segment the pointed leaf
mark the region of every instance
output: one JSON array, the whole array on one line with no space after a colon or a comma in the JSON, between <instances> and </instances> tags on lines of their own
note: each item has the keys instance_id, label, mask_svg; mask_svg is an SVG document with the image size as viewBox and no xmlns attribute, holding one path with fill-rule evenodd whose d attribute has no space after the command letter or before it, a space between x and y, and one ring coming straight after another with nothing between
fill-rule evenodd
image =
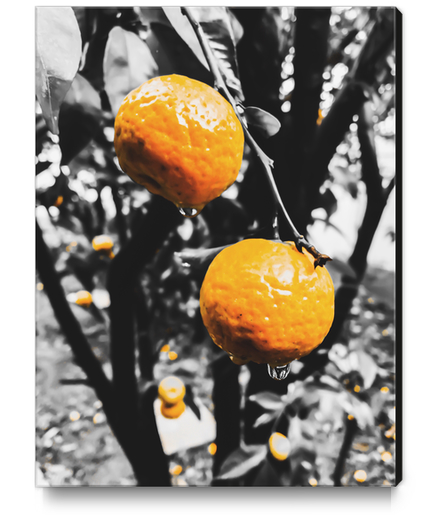
<instances>
[{"instance_id":1,"label":"pointed leaf","mask_svg":"<svg viewBox=\"0 0 431 515\"><path fill-rule=\"evenodd\" d=\"M244 32L244 30L241 24L236 17L229 8L227 10L230 21L230 24L232 28L232 31L235 45L237 45L243 36Z\"/></svg>"},{"instance_id":2,"label":"pointed leaf","mask_svg":"<svg viewBox=\"0 0 431 515\"><path fill-rule=\"evenodd\" d=\"M208 39L209 44L218 62L222 74L228 87L233 95L240 101L244 101L244 96L239 78L237 59L236 55L235 38L231 23L231 19L229 15L226 7L192 7L190 8L203 30Z\"/></svg>"},{"instance_id":3,"label":"pointed leaf","mask_svg":"<svg viewBox=\"0 0 431 515\"><path fill-rule=\"evenodd\" d=\"M243 476L250 471L255 468L265 459L267 452L266 445L259 445L255 446L250 446L246 448L239 448L230 455L228 457L222 465L218 479L225 480L238 478Z\"/></svg>"},{"instance_id":4,"label":"pointed leaf","mask_svg":"<svg viewBox=\"0 0 431 515\"><path fill-rule=\"evenodd\" d=\"M370 355L363 351L355 351L357 352L351 353L350 358L355 354L356 366L351 368L356 370L362 375L364 382L364 387L367 389L371 387L374 381L378 371L376 362L374 360Z\"/></svg>"},{"instance_id":5,"label":"pointed leaf","mask_svg":"<svg viewBox=\"0 0 431 515\"><path fill-rule=\"evenodd\" d=\"M241 84L238 78L238 68L236 56L235 41L235 37L231 23L231 19L225 7L189 7L195 18L200 24L217 61L226 84L238 100L244 100ZM192 50L203 65L209 70L209 67L206 59L194 30L188 20L181 12L181 7L164 7L164 12L174 28L180 36Z\"/></svg>"},{"instance_id":6,"label":"pointed leaf","mask_svg":"<svg viewBox=\"0 0 431 515\"><path fill-rule=\"evenodd\" d=\"M255 402L265 409L271 411L276 411L281 410L284 406L283 402L279 395L269 391L263 391L265 392L260 392L256 394L249 397L250 401Z\"/></svg>"},{"instance_id":7,"label":"pointed leaf","mask_svg":"<svg viewBox=\"0 0 431 515\"><path fill-rule=\"evenodd\" d=\"M66 96L60 111L59 122L60 146L62 153L62 165L67 164L84 148L89 144L99 129L102 118L101 103L99 95L85 78L78 74Z\"/></svg>"},{"instance_id":8,"label":"pointed leaf","mask_svg":"<svg viewBox=\"0 0 431 515\"><path fill-rule=\"evenodd\" d=\"M253 428L257 428L263 425L267 424L276 418L277 414L277 412L273 412L271 413L265 413L258 417L258 419L254 422L253 427Z\"/></svg>"},{"instance_id":9,"label":"pointed leaf","mask_svg":"<svg viewBox=\"0 0 431 515\"><path fill-rule=\"evenodd\" d=\"M182 261L181 262L184 267L190 267L196 270L203 270L207 269L217 254L227 247L223 246L221 247L206 249L187 249L187 248L180 252L176 252L175 256Z\"/></svg>"},{"instance_id":10,"label":"pointed leaf","mask_svg":"<svg viewBox=\"0 0 431 515\"><path fill-rule=\"evenodd\" d=\"M114 27L110 32L105 52L103 65L104 73L105 89L109 98L113 113L116 114L125 97L128 93L148 80L158 75L158 68L146 43L133 33L125 30L119 27Z\"/></svg>"},{"instance_id":11,"label":"pointed leaf","mask_svg":"<svg viewBox=\"0 0 431 515\"><path fill-rule=\"evenodd\" d=\"M36 12L36 95L41 106L43 115L49 128L54 134L58 134L58 118L60 106L78 70L81 56L81 38L78 23L71 7L37 7Z\"/></svg>"},{"instance_id":12,"label":"pointed leaf","mask_svg":"<svg viewBox=\"0 0 431 515\"><path fill-rule=\"evenodd\" d=\"M255 107L250 106L245 108L244 114L249 125L256 128L263 137L268 138L273 136L278 133L281 127L281 124L278 119L268 112L262 109Z\"/></svg>"},{"instance_id":13,"label":"pointed leaf","mask_svg":"<svg viewBox=\"0 0 431 515\"><path fill-rule=\"evenodd\" d=\"M191 49L171 26L161 22L152 22L151 29L146 41L155 60L158 66L160 75L172 74L174 73L183 75L208 84L213 84L213 79L211 74L207 68L201 63Z\"/></svg>"},{"instance_id":14,"label":"pointed leaf","mask_svg":"<svg viewBox=\"0 0 431 515\"><path fill-rule=\"evenodd\" d=\"M282 486L282 484L279 476L274 469L274 468L266 458L256 477L253 483L253 486Z\"/></svg>"},{"instance_id":15,"label":"pointed leaf","mask_svg":"<svg viewBox=\"0 0 431 515\"><path fill-rule=\"evenodd\" d=\"M209 70L209 67L206 59L198 39L193 29L188 20L181 12L181 7L162 7L163 10L167 18L178 34L191 49L202 64Z\"/></svg>"}]
</instances>

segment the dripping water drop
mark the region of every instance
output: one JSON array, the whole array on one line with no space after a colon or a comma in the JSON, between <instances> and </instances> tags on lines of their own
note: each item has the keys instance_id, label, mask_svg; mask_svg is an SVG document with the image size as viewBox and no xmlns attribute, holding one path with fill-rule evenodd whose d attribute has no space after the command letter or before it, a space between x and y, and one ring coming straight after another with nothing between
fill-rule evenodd
<instances>
[{"instance_id":1,"label":"dripping water drop","mask_svg":"<svg viewBox=\"0 0 431 515\"><path fill-rule=\"evenodd\" d=\"M288 364L283 366L275 367L271 367L268 363L267 368L267 370L270 377L275 380L282 380L286 379L290 372L291 368L291 364L290 363Z\"/></svg>"},{"instance_id":2,"label":"dripping water drop","mask_svg":"<svg viewBox=\"0 0 431 515\"><path fill-rule=\"evenodd\" d=\"M193 208L185 208L179 207L178 210L181 215L187 218L193 218L199 214L199 212L197 209Z\"/></svg>"}]
</instances>

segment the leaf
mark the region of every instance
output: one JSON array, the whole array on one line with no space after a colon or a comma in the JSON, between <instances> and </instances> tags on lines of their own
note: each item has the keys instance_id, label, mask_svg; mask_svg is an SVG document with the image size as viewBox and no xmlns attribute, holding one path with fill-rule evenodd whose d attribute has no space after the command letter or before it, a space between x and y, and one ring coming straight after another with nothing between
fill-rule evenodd
<instances>
[{"instance_id":1,"label":"leaf","mask_svg":"<svg viewBox=\"0 0 431 515\"><path fill-rule=\"evenodd\" d=\"M59 119L60 146L62 153L62 165L67 164L84 148L88 145L99 129L102 117L100 97L91 85L85 78L78 74L73 82L72 86L67 94L61 109Z\"/></svg>"},{"instance_id":2,"label":"leaf","mask_svg":"<svg viewBox=\"0 0 431 515\"><path fill-rule=\"evenodd\" d=\"M253 483L253 486L282 486L280 479L273 467L266 458L256 477Z\"/></svg>"},{"instance_id":3,"label":"leaf","mask_svg":"<svg viewBox=\"0 0 431 515\"><path fill-rule=\"evenodd\" d=\"M252 428L257 428L263 425L267 424L276 418L277 414L277 412L273 412L271 413L265 413L258 417L254 423Z\"/></svg>"},{"instance_id":4,"label":"leaf","mask_svg":"<svg viewBox=\"0 0 431 515\"><path fill-rule=\"evenodd\" d=\"M244 97L238 75L238 68L236 56L235 41L235 36L231 24L231 20L226 7L189 7L192 13L197 22L199 22L217 61L221 72L226 84L233 94L238 100L243 101ZM208 69L208 64L197 37L193 28L186 17L182 15L180 7L164 7L164 12L174 28L180 36L193 51L201 63Z\"/></svg>"},{"instance_id":5,"label":"leaf","mask_svg":"<svg viewBox=\"0 0 431 515\"><path fill-rule=\"evenodd\" d=\"M271 411L278 411L284 408L284 404L280 396L272 392L268 391L264 391L250 396L249 399L250 401L255 402L265 409Z\"/></svg>"},{"instance_id":6,"label":"leaf","mask_svg":"<svg viewBox=\"0 0 431 515\"><path fill-rule=\"evenodd\" d=\"M328 270L331 275L334 271L354 279L356 278L356 274L352 267L348 263L336 258L333 258L332 261L326 263L325 266Z\"/></svg>"},{"instance_id":7,"label":"leaf","mask_svg":"<svg viewBox=\"0 0 431 515\"><path fill-rule=\"evenodd\" d=\"M374 301L382 302L389 306L392 310L394 308L395 300L395 275L393 271L385 270L381 268L368 266L365 276L363 280L363 284Z\"/></svg>"},{"instance_id":8,"label":"leaf","mask_svg":"<svg viewBox=\"0 0 431 515\"><path fill-rule=\"evenodd\" d=\"M250 106L245 108L244 115L249 125L256 128L263 137L268 138L273 136L278 133L281 127L281 124L278 119L266 111L257 107Z\"/></svg>"},{"instance_id":9,"label":"leaf","mask_svg":"<svg viewBox=\"0 0 431 515\"><path fill-rule=\"evenodd\" d=\"M244 34L244 30L241 24L236 17L228 7L227 12L230 20L230 24L232 28L232 31L235 45L239 44L238 43L242 38Z\"/></svg>"},{"instance_id":10,"label":"leaf","mask_svg":"<svg viewBox=\"0 0 431 515\"><path fill-rule=\"evenodd\" d=\"M374 418L372 410L369 404L358 399L348 392L345 392L339 397L340 401L340 405L342 405L347 414L353 415L357 421L358 425L360 429L365 430L369 429L373 430L375 425L374 422Z\"/></svg>"},{"instance_id":11,"label":"leaf","mask_svg":"<svg viewBox=\"0 0 431 515\"><path fill-rule=\"evenodd\" d=\"M79 20L81 26L85 25L88 28L85 30L83 56L81 66L79 71L90 83L97 92L103 91L104 87L104 82L103 63L109 34L113 27L118 24L118 9L114 8L108 8L104 9L96 8L84 8L84 14L80 13Z\"/></svg>"},{"instance_id":12,"label":"leaf","mask_svg":"<svg viewBox=\"0 0 431 515\"><path fill-rule=\"evenodd\" d=\"M377 365L373 358L368 354L362 351L356 351L357 361L357 369L363 377L364 381L364 387L367 389L371 387L374 382L378 369Z\"/></svg>"},{"instance_id":13,"label":"leaf","mask_svg":"<svg viewBox=\"0 0 431 515\"><path fill-rule=\"evenodd\" d=\"M184 398L184 401L187 406L189 406L192 411L196 416L200 421L201 419L201 415L199 407L198 407L194 401L193 393L190 385L186 385L186 394Z\"/></svg>"},{"instance_id":14,"label":"leaf","mask_svg":"<svg viewBox=\"0 0 431 515\"><path fill-rule=\"evenodd\" d=\"M229 455L221 467L220 473L217 479L224 480L240 478L256 467L265 459L267 452L266 445L257 445L253 446L249 446L245 448L239 448Z\"/></svg>"},{"instance_id":15,"label":"leaf","mask_svg":"<svg viewBox=\"0 0 431 515\"><path fill-rule=\"evenodd\" d=\"M189 21L181 12L181 7L162 7L167 19L168 19L174 29L183 40L191 49L202 64L208 69L209 69L207 61L197 37Z\"/></svg>"},{"instance_id":16,"label":"leaf","mask_svg":"<svg viewBox=\"0 0 431 515\"><path fill-rule=\"evenodd\" d=\"M106 46L103 64L105 89L108 96L113 113L116 114L121 104L128 93L139 86L144 82L158 75L158 67L152 56L147 44L136 35L119 27L114 27L109 34L108 41Z\"/></svg>"},{"instance_id":17,"label":"leaf","mask_svg":"<svg viewBox=\"0 0 431 515\"><path fill-rule=\"evenodd\" d=\"M160 22L153 22L151 25L151 30L146 40L146 42L158 66L160 75L172 74L174 73L186 76L205 83L211 85L213 84L213 77L206 67L202 65L188 45L186 44L172 27Z\"/></svg>"},{"instance_id":18,"label":"leaf","mask_svg":"<svg viewBox=\"0 0 431 515\"><path fill-rule=\"evenodd\" d=\"M206 249L189 249L187 248L180 252L176 252L174 253L177 258L181 260L182 265L185 267L191 267L195 270L206 270L218 253L222 251L227 246L221 246L221 247Z\"/></svg>"},{"instance_id":19,"label":"leaf","mask_svg":"<svg viewBox=\"0 0 431 515\"><path fill-rule=\"evenodd\" d=\"M78 70L81 56L81 38L78 23L71 7L37 7L36 12L36 94L42 110L43 115L49 128L54 134L58 134L58 119L60 106L67 93Z\"/></svg>"}]
</instances>

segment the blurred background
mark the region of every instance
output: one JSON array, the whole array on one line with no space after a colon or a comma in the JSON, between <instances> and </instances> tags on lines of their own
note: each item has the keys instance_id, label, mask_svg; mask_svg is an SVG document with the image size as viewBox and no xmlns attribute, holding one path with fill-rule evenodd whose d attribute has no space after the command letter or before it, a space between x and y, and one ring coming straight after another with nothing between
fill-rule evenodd
<instances>
[{"instance_id":1,"label":"blurred background","mask_svg":"<svg viewBox=\"0 0 431 515\"><path fill-rule=\"evenodd\" d=\"M125 94L153 76L177 73L214 85L191 26L178 8L64 8L59 17L79 39L78 72L49 84L54 97L63 88L66 97L46 110L46 91L37 91L36 113L37 329L37 383L36 452L38 485L155 485L194 486L226 485L323 486L389 486L395 484L395 172L395 10L391 8L196 8L192 10L216 56L231 95L244 106L256 106L271 114L249 121L249 130L265 153L274 161L274 173L283 201L296 226L321 251L334 258L327 266L336 286L336 316L332 330L318 350L293 365L287 381L271 381L263 365L236 366L210 340L199 313L199 289L214 252L210 250L251 236L273 238L273 201L260 164L247 146L237 182L193 219L182 218L171 206L131 181L119 168L113 145L115 115ZM156 391L160 381L171 374L180 378L187 388L185 413L172 421L161 416ZM57 38L65 37L66 30L54 31L58 16L51 17L50 8L38 8L37 16L46 16ZM285 435L282 459L268 442L273 433ZM92 243L101 234L113 243L112 254ZM44 41L41 20L36 33L41 54L53 51ZM280 236L286 241L293 237L280 220ZM280 131L268 138L274 117L279 121Z\"/></svg>"}]
</instances>

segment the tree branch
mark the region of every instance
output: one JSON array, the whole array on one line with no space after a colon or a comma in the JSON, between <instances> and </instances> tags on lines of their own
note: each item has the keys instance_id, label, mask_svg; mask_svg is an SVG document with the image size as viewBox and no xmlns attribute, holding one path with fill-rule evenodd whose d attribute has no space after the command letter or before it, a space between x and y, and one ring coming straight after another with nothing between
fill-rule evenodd
<instances>
[{"instance_id":1,"label":"tree branch","mask_svg":"<svg viewBox=\"0 0 431 515\"><path fill-rule=\"evenodd\" d=\"M344 438L336 464L335 469L333 474L334 486L342 486L341 479L345 468L345 464L356 433L358 428L358 426L355 418L346 417L345 426L346 428Z\"/></svg>"},{"instance_id":2,"label":"tree branch","mask_svg":"<svg viewBox=\"0 0 431 515\"><path fill-rule=\"evenodd\" d=\"M167 237L170 231L175 228L181 218L174 206L160 196L154 195L150 202L147 213L140 221L140 225L134 232L132 237L111 263L108 273L108 282L107 286L111 299L110 311L111 325L111 356L113 375L114 394L117 402L119 414L127 428L127 455L133 467L139 486L159 485L163 486L167 484L167 464L157 431L154 431L155 423L152 400L148 396L140 402L136 374L135 315L135 292L140 273L146 263L150 262ZM148 464L157 462L160 466L160 476L150 469ZM142 427L147 429L151 432L152 438L144 438Z\"/></svg>"},{"instance_id":3,"label":"tree branch","mask_svg":"<svg viewBox=\"0 0 431 515\"><path fill-rule=\"evenodd\" d=\"M99 361L95 356L66 298L58 276L49 250L44 240L42 231L36 221L36 258L38 271L46 293L62 330L72 349L78 363L85 373L87 377L103 404L108 416L113 411L113 394L112 385L106 376Z\"/></svg>"},{"instance_id":4,"label":"tree branch","mask_svg":"<svg viewBox=\"0 0 431 515\"><path fill-rule=\"evenodd\" d=\"M217 422L217 434L216 438L217 452L214 458L213 467L213 477L217 476L220 471L220 467L229 454L239 447L240 441L240 386L238 381L239 371L239 367L233 364L227 355L223 352L224 355L214 361L212 365L214 384L212 396L214 405L214 415ZM213 481L213 486L217 485L217 481Z\"/></svg>"},{"instance_id":5,"label":"tree branch","mask_svg":"<svg viewBox=\"0 0 431 515\"><path fill-rule=\"evenodd\" d=\"M313 179L308 188L308 216L307 225L311 220L311 211L318 205L319 189L328 173L328 166L339 144L343 139L350 125L353 115L358 114L363 104L369 97L368 87L374 83L377 64L388 54L393 45L394 26L392 9L380 9L378 18L371 31L351 71L348 75L348 81L338 95L328 114L323 120L317 132L314 148L312 153L311 168L314 172Z\"/></svg>"},{"instance_id":6,"label":"tree branch","mask_svg":"<svg viewBox=\"0 0 431 515\"><path fill-rule=\"evenodd\" d=\"M116 395L121 398L125 409L136 413L138 400L137 395L138 391L135 372L135 345L134 292L139 275L145 264L149 262L163 243L170 231L176 227L180 220L180 216L173 205L161 197L155 195L151 200L148 212L143 218L139 227L126 245L121 250L112 262L108 274L108 281L107 285L111 300L110 312L111 322L111 354L113 370L113 382Z\"/></svg>"},{"instance_id":7,"label":"tree branch","mask_svg":"<svg viewBox=\"0 0 431 515\"><path fill-rule=\"evenodd\" d=\"M349 266L356 272L356 279L348 276L343 276L335 298L335 317L331 328L323 343L319 346L319 350L302 359L304 365L299 374L290 378L291 381L298 379L304 379L316 371L322 369L328 362L328 352L322 355L322 351L330 349L337 339L343 327L366 271L367 265L367 256L389 196L395 184L395 178L393 178L387 188L383 189L377 158L374 139L371 102L367 101L360 110L358 121L358 136L361 147L362 177L367 189L367 203L363 220L357 236L357 240L353 251L348 261Z\"/></svg>"},{"instance_id":8,"label":"tree branch","mask_svg":"<svg viewBox=\"0 0 431 515\"><path fill-rule=\"evenodd\" d=\"M283 199L292 198L289 202L290 209L293 220L299 225L301 232L305 234L307 215L304 211L308 207L306 202L308 185L314 175L314 170L310 165L311 152L317 127L316 123L318 112L323 81L323 73L327 60L328 38L329 34L331 9L327 8L296 8L295 13L297 20L295 24L295 54L293 63L295 86L292 96L291 103L289 133L288 137L290 144L286 146L288 169L278 169L277 179ZM293 190L296 195L289 195Z\"/></svg>"}]
</instances>

